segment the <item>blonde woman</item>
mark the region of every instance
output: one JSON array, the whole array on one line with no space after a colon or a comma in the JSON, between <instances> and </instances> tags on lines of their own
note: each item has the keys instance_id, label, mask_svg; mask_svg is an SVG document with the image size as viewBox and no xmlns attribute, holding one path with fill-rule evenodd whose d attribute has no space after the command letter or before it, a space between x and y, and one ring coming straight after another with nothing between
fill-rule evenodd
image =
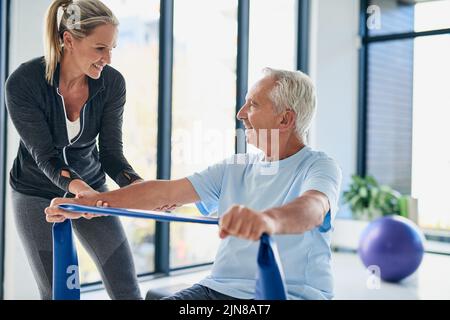
<instances>
[{"instance_id":1,"label":"blonde woman","mask_svg":"<svg viewBox=\"0 0 450 320\"><path fill-rule=\"evenodd\" d=\"M125 101L125 82L123 76L110 66L112 49L116 46L118 20L110 10L99 0L80 0L76 1L56 0L48 8L45 24L45 57L40 57L24 63L9 76L6 87L7 107L11 118L20 136L19 150L10 174L10 184L13 190L12 196L17 228L25 248L42 299L52 299L52 225L46 222L44 210L53 198L75 196L80 193L106 191L104 174L108 174L120 187L142 181L124 157L122 145L122 118ZM84 219L73 221L73 227L78 238L89 253L98 268L109 295L113 299L141 299L131 252L122 226L119 220L113 217L100 217L91 220L92 216L86 214Z\"/></svg>"}]
</instances>

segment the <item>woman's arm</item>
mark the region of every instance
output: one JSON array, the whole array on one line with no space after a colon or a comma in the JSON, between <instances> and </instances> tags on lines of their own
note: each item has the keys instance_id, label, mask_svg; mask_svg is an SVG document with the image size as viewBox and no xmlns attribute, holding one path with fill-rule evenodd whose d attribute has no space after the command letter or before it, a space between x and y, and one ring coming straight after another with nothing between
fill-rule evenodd
<instances>
[{"instance_id":1,"label":"woman's arm","mask_svg":"<svg viewBox=\"0 0 450 320\"><path fill-rule=\"evenodd\" d=\"M138 174L133 169L124 156L123 149L122 128L124 107L126 100L126 85L123 76L116 71L112 76L110 87L108 88L109 94L103 110L99 139L99 156L101 164L105 171L120 187L124 187L137 180L142 180Z\"/></svg>"}]
</instances>

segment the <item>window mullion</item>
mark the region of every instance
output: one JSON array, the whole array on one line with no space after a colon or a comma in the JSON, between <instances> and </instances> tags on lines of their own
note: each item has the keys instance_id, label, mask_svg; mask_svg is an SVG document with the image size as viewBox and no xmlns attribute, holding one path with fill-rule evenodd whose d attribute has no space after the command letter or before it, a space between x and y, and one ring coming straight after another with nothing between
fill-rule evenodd
<instances>
[{"instance_id":1,"label":"window mullion","mask_svg":"<svg viewBox=\"0 0 450 320\"><path fill-rule=\"evenodd\" d=\"M160 5L160 37L159 60L159 81L158 104L158 127L157 150L157 179L170 179L171 161L172 108L172 87L173 65L173 24L174 0L161 0ZM155 272L160 273L169 273L170 269L170 226L168 222L156 222L155 237Z\"/></svg>"}]
</instances>

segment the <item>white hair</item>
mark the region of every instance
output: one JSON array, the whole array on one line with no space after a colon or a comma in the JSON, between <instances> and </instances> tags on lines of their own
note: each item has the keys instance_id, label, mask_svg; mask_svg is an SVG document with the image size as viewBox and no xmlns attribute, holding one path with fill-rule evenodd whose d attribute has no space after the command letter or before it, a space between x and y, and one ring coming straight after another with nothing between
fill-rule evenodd
<instances>
[{"instance_id":1,"label":"white hair","mask_svg":"<svg viewBox=\"0 0 450 320\"><path fill-rule=\"evenodd\" d=\"M311 123L316 111L316 94L314 85L310 77L301 71L292 71L280 70L269 68L264 68L262 73L266 76L275 78L276 84L269 94L270 98L274 104L276 110L275 111L279 113L289 109L293 110L296 115L296 133L303 142L306 142Z\"/></svg>"}]
</instances>

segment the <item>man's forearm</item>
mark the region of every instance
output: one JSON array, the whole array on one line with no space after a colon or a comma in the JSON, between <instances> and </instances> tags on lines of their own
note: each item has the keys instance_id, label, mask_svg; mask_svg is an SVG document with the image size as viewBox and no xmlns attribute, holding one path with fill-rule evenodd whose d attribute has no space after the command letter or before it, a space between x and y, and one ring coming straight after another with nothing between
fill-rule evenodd
<instances>
[{"instance_id":1,"label":"man's forearm","mask_svg":"<svg viewBox=\"0 0 450 320\"><path fill-rule=\"evenodd\" d=\"M187 179L173 181L163 180L145 181L127 186L120 189L109 192L101 193L95 196L97 198L90 200L100 200L109 204L107 206L113 207L150 210L166 206L181 205L198 201L198 197L191 184Z\"/></svg>"},{"instance_id":2,"label":"man's forearm","mask_svg":"<svg viewBox=\"0 0 450 320\"><path fill-rule=\"evenodd\" d=\"M167 201L168 195L166 191L168 181L148 181L134 184L113 191L101 193L98 196L98 200L105 202L111 207L137 209L152 210L158 207L163 203Z\"/></svg>"},{"instance_id":3,"label":"man's forearm","mask_svg":"<svg viewBox=\"0 0 450 320\"><path fill-rule=\"evenodd\" d=\"M329 209L329 205L326 196L319 192L313 191L306 194L285 205L269 209L262 213L265 214L274 219L276 227L275 233L280 234L286 234L303 233L316 227L322 224L325 216Z\"/></svg>"}]
</instances>

